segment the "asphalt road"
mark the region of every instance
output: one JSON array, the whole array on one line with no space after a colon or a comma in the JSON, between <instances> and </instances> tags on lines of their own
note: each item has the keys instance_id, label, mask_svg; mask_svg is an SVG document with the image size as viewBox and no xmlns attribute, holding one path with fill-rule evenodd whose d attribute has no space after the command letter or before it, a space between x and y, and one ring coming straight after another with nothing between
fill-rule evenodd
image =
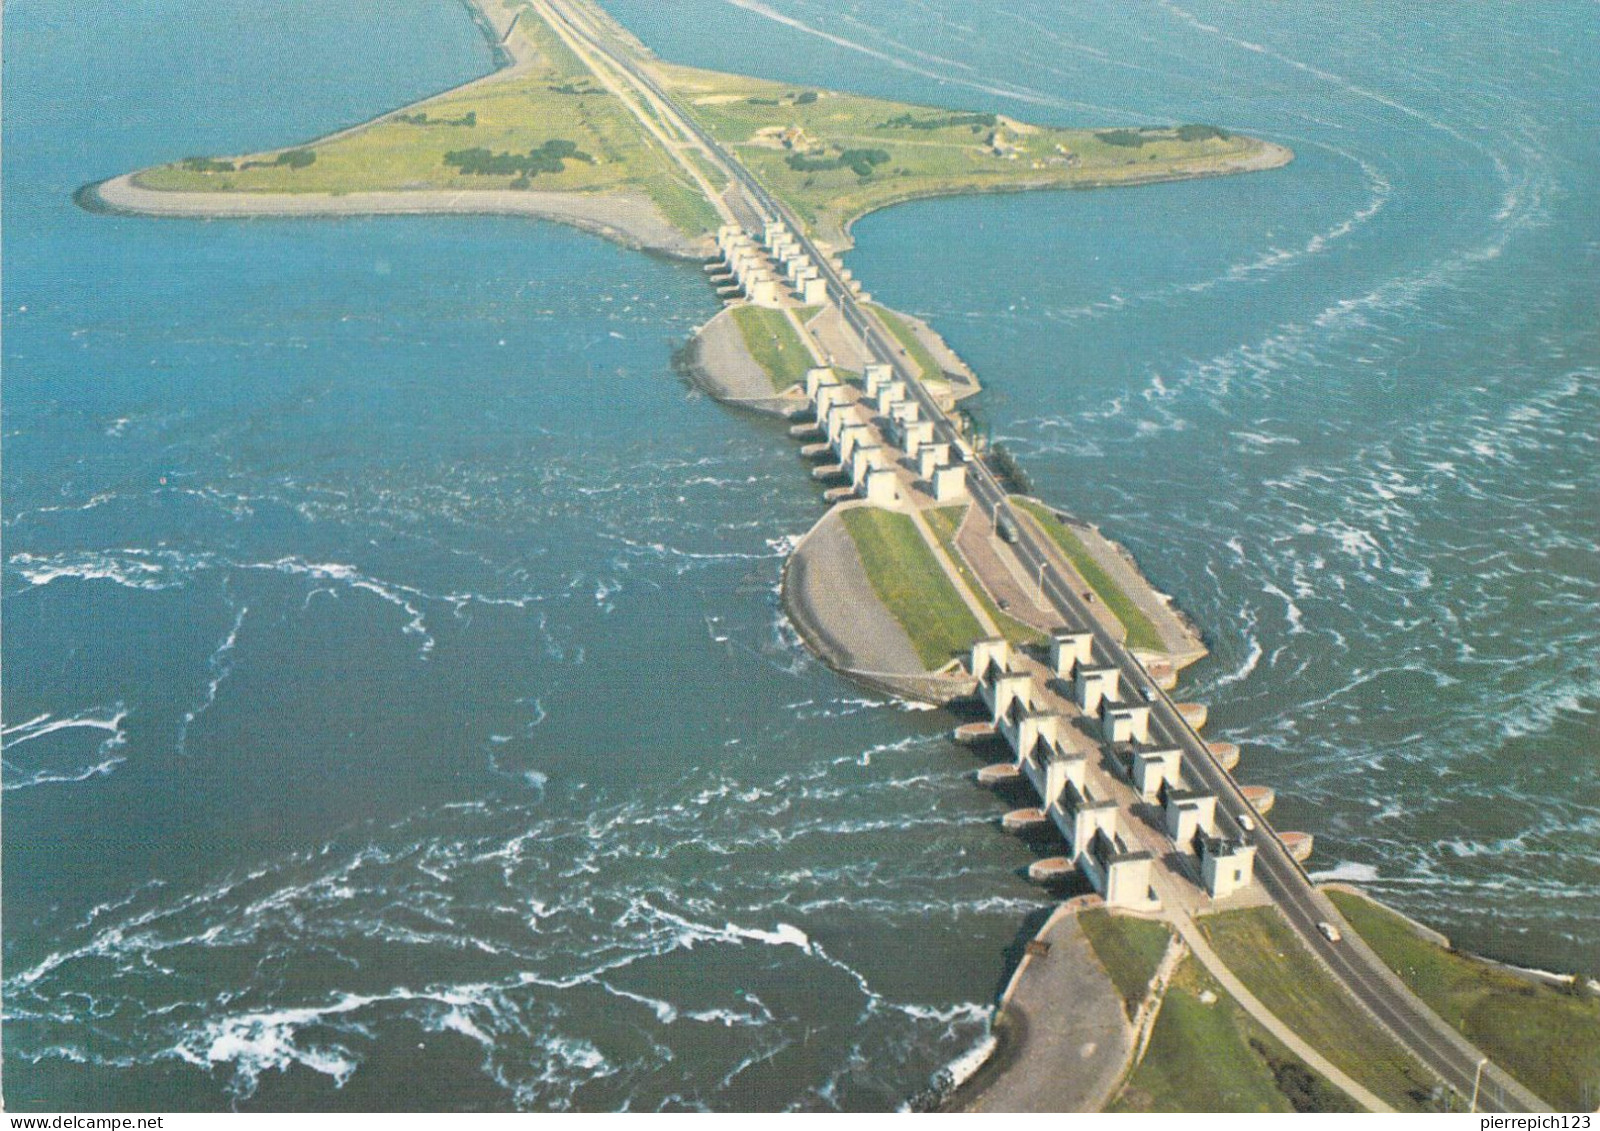
<instances>
[{"instance_id":1,"label":"asphalt road","mask_svg":"<svg viewBox=\"0 0 1600 1131\"><path fill-rule=\"evenodd\" d=\"M1155 685L1140 663L1090 614L1079 595L1063 582L1030 531L1015 515L1003 488L981 459L975 457L919 378L898 342L865 310L829 260L810 240L803 225L641 68L630 51L562 0L549 3L574 34L620 69L675 117L674 127L697 140L761 210L784 221L827 282L830 295L878 361L889 364L917 398L940 438L967 455L969 490L979 504L1008 521L1017 535L1013 547L1028 570L1043 571L1043 591L1067 625L1093 633L1099 660L1120 669L1125 686L1151 704L1151 727L1160 742L1183 749L1185 770L1222 802L1217 809L1225 832L1240 835L1239 816L1253 820L1258 848L1255 875L1301 940L1351 993L1422 1063L1465 1098L1477 1092L1478 1108L1489 1111L1550 1110L1492 1063L1482 1067L1481 1087L1475 1088L1483 1055L1414 996L1360 939L1292 857L1267 822L1244 797L1233 777L1216 762L1200 736L1180 718L1170 698ZM1317 926L1323 920L1338 925L1344 937L1340 943L1328 942Z\"/></svg>"}]
</instances>

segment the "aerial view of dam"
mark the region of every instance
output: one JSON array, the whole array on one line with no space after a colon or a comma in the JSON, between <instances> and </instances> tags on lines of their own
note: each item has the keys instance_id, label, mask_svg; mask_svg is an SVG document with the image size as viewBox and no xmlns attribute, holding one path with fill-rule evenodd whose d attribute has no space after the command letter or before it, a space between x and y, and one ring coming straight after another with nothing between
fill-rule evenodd
<instances>
[{"instance_id":1,"label":"aerial view of dam","mask_svg":"<svg viewBox=\"0 0 1600 1131\"><path fill-rule=\"evenodd\" d=\"M274 5L11 1L3 51L3 710L0 1031L7 1112L1593 1112L1600 1108L1600 178L1600 46L1590 5L1236 5L1207 0L1061 6L1037 0L398 0Z\"/></svg>"}]
</instances>

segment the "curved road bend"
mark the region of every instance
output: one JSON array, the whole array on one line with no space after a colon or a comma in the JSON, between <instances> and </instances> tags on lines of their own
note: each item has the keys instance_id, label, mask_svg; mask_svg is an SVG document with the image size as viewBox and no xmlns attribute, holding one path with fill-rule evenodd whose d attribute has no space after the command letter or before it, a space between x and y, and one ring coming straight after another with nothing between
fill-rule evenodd
<instances>
[{"instance_id":1,"label":"curved road bend","mask_svg":"<svg viewBox=\"0 0 1600 1131\"><path fill-rule=\"evenodd\" d=\"M1013 546L1026 569L1042 572L1044 591L1066 624L1082 626L1093 635L1099 654L1151 705L1151 723L1159 741L1183 749L1188 772L1225 802L1218 809L1226 831L1239 834L1238 816L1250 815L1257 827L1256 876L1302 942L1346 988L1419 1061L1465 1098L1473 1093L1484 1055L1417 998L1351 928L1340 943L1329 943L1317 928L1318 921L1344 922L1330 901L1321 893L1194 730L1178 714L1170 698L1155 685L1140 663L1089 613L1079 594L1063 582L1028 524L1020 520L999 482L981 460L969 457L969 488L975 500L997 517L1007 517L1018 534ZM861 305L830 259L817 248L798 219L757 181L753 174L679 106L651 75L645 72L626 44L615 42L570 0L544 0L565 30L624 74L679 131L696 139L701 147L766 214L783 220L823 275L847 322L861 335L871 355L890 366L916 396L941 440L970 455L970 450L912 368L897 340ZM1477 1105L1487 1111L1549 1111L1549 1107L1491 1062L1483 1067Z\"/></svg>"}]
</instances>

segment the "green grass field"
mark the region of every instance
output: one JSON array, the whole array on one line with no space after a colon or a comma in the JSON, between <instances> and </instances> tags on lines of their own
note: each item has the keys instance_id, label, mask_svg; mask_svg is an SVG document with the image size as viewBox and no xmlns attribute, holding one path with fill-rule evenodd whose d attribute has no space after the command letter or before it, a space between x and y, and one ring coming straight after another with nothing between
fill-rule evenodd
<instances>
[{"instance_id":1,"label":"green grass field","mask_svg":"<svg viewBox=\"0 0 1600 1131\"><path fill-rule=\"evenodd\" d=\"M896 338L919 369L921 378L925 382L949 383L944 378L942 368L908 323L897 313L879 305L874 304L870 307L891 333Z\"/></svg>"},{"instance_id":2,"label":"green grass field","mask_svg":"<svg viewBox=\"0 0 1600 1131\"><path fill-rule=\"evenodd\" d=\"M1174 130L1096 131L1036 127L986 114L962 114L830 91L806 91L743 76L659 64L668 83L701 121L824 238L839 240L850 220L877 207L921 196L1024 188L1126 183L1227 171L1229 163L1264 153L1264 142L1215 130L1203 136ZM528 6L514 31L534 54L531 66L460 87L335 135L315 140L285 139L293 148L314 154L313 160L279 164L283 150L203 157L140 172L137 183L152 189L207 192L346 193L376 191L508 189L585 193L635 191L649 195L672 223L691 235L712 230L718 215L693 179ZM471 172L445 159L449 153L476 149L501 160L496 169L551 142L569 142L584 156L527 172ZM690 158L718 189L725 179L697 157Z\"/></svg>"},{"instance_id":3,"label":"green grass field","mask_svg":"<svg viewBox=\"0 0 1600 1131\"><path fill-rule=\"evenodd\" d=\"M1159 652L1164 651L1164 645L1154 625L1089 552L1081 539L1047 509L1030 499L1013 497L1012 501L1033 516L1048 535L1053 539L1091 588L1123 625L1127 634L1125 643L1131 648Z\"/></svg>"},{"instance_id":4,"label":"green grass field","mask_svg":"<svg viewBox=\"0 0 1600 1131\"><path fill-rule=\"evenodd\" d=\"M947 193L997 191L1019 188L1128 183L1164 177L1201 175L1220 170L1226 163L1263 152L1263 142L1236 135L1180 136L1177 130L1133 131L1131 147L1106 141L1111 132L1034 126L985 113L969 114L678 66L662 67L669 86L712 133L736 152L773 191L787 200L820 238L836 241L853 218L896 201ZM874 164L844 163L835 168L800 167L836 159L847 152L875 154Z\"/></svg>"},{"instance_id":5,"label":"green grass field","mask_svg":"<svg viewBox=\"0 0 1600 1131\"><path fill-rule=\"evenodd\" d=\"M1314 1072L1256 1024L1190 956L1179 964L1163 1001L1145 1054L1108 1110L1115 1112L1304 1112L1339 1113L1360 1111L1355 1102Z\"/></svg>"},{"instance_id":6,"label":"green grass field","mask_svg":"<svg viewBox=\"0 0 1600 1131\"><path fill-rule=\"evenodd\" d=\"M1343 1071L1400 1111L1441 1110L1432 1098L1437 1081L1410 1057L1333 979L1296 938L1274 908L1266 907L1211 915L1198 923L1227 966L1274 1015Z\"/></svg>"},{"instance_id":7,"label":"green grass field","mask_svg":"<svg viewBox=\"0 0 1600 1131\"><path fill-rule=\"evenodd\" d=\"M1079 913L1078 921L1101 963L1106 969L1124 1000L1126 1011L1131 1018L1145 999L1149 985L1171 940L1171 932L1164 923L1112 915L1104 909L1093 909Z\"/></svg>"},{"instance_id":8,"label":"green grass field","mask_svg":"<svg viewBox=\"0 0 1600 1131\"><path fill-rule=\"evenodd\" d=\"M967 654L973 641L985 634L908 516L868 506L842 511L842 518L857 548L874 591L906 631L922 663L931 671L944 667L951 659Z\"/></svg>"},{"instance_id":9,"label":"green grass field","mask_svg":"<svg viewBox=\"0 0 1600 1131\"><path fill-rule=\"evenodd\" d=\"M448 153L476 148L498 155L525 154L551 141L568 141L591 160L567 159L560 172L540 171L526 180L530 190L586 193L636 191L652 197L669 221L690 234L710 230L717 222L716 212L683 170L667 157L616 97L608 94L546 24L526 14L518 26L538 51L538 63L523 73L490 78L421 102L336 136L296 146L315 153L315 162L300 168L275 164L276 151L209 158L193 167L181 162L140 172L136 179L144 187L163 190L217 192L347 193L369 191L507 189L520 182L517 175L467 173L445 159Z\"/></svg>"},{"instance_id":10,"label":"green grass field","mask_svg":"<svg viewBox=\"0 0 1600 1131\"><path fill-rule=\"evenodd\" d=\"M1044 644L1048 639L1047 635L1000 610L956 548L955 537L968 508L965 504L923 511L924 518L968 586L1006 638L1015 645Z\"/></svg>"},{"instance_id":11,"label":"green grass field","mask_svg":"<svg viewBox=\"0 0 1600 1131\"><path fill-rule=\"evenodd\" d=\"M751 355L767 373L774 389L781 392L797 382L803 381L806 371L816 363L783 310L745 305L732 308L732 316Z\"/></svg>"},{"instance_id":12,"label":"green grass field","mask_svg":"<svg viewBox=\"0 0 1600 1131\"><path fill-rule=\"evenodd\" d=\"M1331 890L1327 894L1358 933L1420 998L1512 1075L1560 1111L1592 1110L1600 1100L1600 996L1580 990L1568 992L1526 979L1490 964L1451 952L1417 935L1400 916L1362 897Z\"/></svg>"},{"instance_id":13,"label":"green grass field","mask_svg":"<svg viewBox=\"0 0 1600 1131\"><path fill-rule=\"evenodd\" d=\"M1271 1071L1249 1044L1240 1024L1242 1013L1192 958L1186 958L1178 967L1164 999L1144 1055L1109 1110L1116 1112L1286 1112L1295 1110L1277 1086ZM1214 1002L1201 1001L1204 993L1215 995Z\"/></svg>"}]
</instances>

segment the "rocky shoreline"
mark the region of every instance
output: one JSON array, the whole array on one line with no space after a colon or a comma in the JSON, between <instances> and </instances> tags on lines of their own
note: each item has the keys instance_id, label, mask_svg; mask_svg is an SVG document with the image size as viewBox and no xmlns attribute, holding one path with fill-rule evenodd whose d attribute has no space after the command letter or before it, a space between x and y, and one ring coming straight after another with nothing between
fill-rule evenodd
<instances>
[{"instance_id":1,"label":"rocky shoreline","mask_svg":"<svg viewBox=\"0 0 1600 1131\"><path fill-rule=\"evenodd\" d=\"M705 245L674 228L651 199L642 194L584 194L503 189L460 191L425 190L342 193L171 192L144 188L133 172L81 187L75 197L81 207L110 214L195 219L306 218L403 215L496 215L523 216L565 223L635 249L679 259L699 260L707 253Z\"/></svg>"}]
</instances>

